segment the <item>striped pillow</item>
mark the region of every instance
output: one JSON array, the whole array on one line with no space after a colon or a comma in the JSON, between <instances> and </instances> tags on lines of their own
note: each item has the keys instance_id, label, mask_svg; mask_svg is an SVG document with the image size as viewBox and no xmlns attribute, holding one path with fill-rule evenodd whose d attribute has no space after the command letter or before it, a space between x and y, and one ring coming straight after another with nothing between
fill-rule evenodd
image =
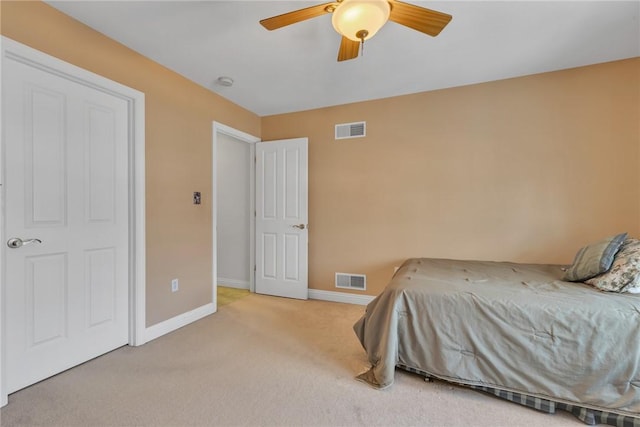
<instances>
[{"instance_id":1,"label":"striped pillow","mask_svg":"<svg viewBox=\"0 0 640 427\"><path fill-rule=\"evenodd\" d=\"M563 280L568 281L583 281L605 272L611 267L615 255L626 238L627 233L623 233L607 238L582 248L576 254L573 264L569 267L564 276Z\"/></svg>"}]
</instances>

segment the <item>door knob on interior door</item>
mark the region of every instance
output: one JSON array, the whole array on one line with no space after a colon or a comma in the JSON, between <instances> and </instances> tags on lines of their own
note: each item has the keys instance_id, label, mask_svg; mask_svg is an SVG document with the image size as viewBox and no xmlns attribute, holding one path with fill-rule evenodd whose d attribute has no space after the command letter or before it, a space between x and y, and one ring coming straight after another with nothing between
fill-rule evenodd
<instances>
[{"instance_id":1,"label":"door knob on interior door","mask_svg":"<svg viewBox=\"0 0 640 427\"><path fill-rule=\"evenodd\" d=\"M20 248L20 247L34 243L41 243L43 242L39 239L33 238L35 239L29 239L23 240L19 238L12 238L7 241L7 246L10 248Z\"/></svg>"},{"instance_id":2,"label":"door knob on interior door","mask_svg":"<svg viewBox=\"0 0 640 427\"><path fill-rule=\"evenodd\" d=\"M305 224L295 224L297 225L292 225L293 228L298 228L296 229L304 230L306 228Z\"/></svg>"}]
</instances>

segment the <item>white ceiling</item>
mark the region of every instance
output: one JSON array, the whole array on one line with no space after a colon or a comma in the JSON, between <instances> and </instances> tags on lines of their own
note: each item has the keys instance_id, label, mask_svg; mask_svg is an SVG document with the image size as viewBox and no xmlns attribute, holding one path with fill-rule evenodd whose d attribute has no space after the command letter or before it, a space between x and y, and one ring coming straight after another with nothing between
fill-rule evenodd
<instances>
[{"instance_id":1,"label":"white ceiling","mask_svg":"<svg viewBox=\"0 0 640 427\"><path fill-rule=\"evenodd\" d=\"M630 1L410 1L406 2L451 14L454 18L438 37L433 38L391 22L387 23L376 36L365 43L364 55L354 60L338 63L336 59L340 37L333 29L329 14L270 32L258 24L261 19L323 2L262 0L258 1L47 1L54 7L180 74L261 116L290 112L496 80L640 56L640 0ZM214 84L218 76L231 76L235 82L231 88Z\"/></svg>"}]
</instances>

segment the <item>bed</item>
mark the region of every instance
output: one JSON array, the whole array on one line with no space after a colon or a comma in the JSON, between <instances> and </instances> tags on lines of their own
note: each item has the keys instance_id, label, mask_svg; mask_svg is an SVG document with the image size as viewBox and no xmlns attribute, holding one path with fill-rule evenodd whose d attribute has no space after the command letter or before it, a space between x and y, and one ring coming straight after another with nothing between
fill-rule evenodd
<instances>
[{"instance_id":1,"label":"bed","mask_svg":"<svg viewBox=\"0 0 640 427\"><path fill-rule=\"evenodd\" d=\"M567 272L559 265L548 265L416 258L407 260L396 273L383 292L367 306L365 314L353 327L367 354L371 368L357 378L377 388L386 388L393 384L396 367L429 377L464 385L547 412L563 409L570 411L587 424L607 424L636 427L640 425L640 294L605 292L581 282L565 281Z\"/></svg>"}]
</instances>

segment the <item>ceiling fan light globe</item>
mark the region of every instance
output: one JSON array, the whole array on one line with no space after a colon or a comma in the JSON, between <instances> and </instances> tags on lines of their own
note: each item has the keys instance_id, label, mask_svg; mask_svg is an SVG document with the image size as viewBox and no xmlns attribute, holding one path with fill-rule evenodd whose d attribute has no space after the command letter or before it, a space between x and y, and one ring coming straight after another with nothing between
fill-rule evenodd
<instances>
[{"instance_id":1,"label":"ceiling fan light globe","mask_svg":"<svg viewBox=\"0 0 640 427\"><path fill-rule=\"evenodd\" d=\"M387 0L343 0L336 8L332 16L332 23L336 31L340 34L354 41L359 41L366 40L374 36L379 29L387 22L390 12L390 6ZM356 35L364 29L367 34L365 38L360 38Z\"/></svg>"}]
</instances>

